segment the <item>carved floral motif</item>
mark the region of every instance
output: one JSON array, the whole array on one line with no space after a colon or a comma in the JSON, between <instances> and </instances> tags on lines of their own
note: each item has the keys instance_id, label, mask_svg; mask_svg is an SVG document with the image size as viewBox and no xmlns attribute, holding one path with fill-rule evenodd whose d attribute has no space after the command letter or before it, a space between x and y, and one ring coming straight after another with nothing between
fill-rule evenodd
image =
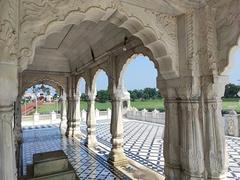
<instances>
[{"instance_id":1,"label":"carved floral motif","mask_svg":"<svg viewBox=\"0 0 240 180\"><path fill-rule=\"evenodd\" d=\"M68 4L70 0L31 0L23 0L21 4L22 11L21 12L21 23L23 23L26 21L32 21L36 22L50 17L55 17L58 12L59 14L59 10L58 8Z\"/></svg>"},{"instance_id":2,"label":"carved floral motif","mask_svg":"<svg viewBox=\"0 0 240 180\"><path fill-rule=\"evenodd\" d=\"M175 41L177 41L177 20L175 16L171 16L166 14L157 14L156 17L157 23L161 25L172 39Z\"/></svg>"},{"instance_id":3,"label":"carved floral motif","mask_svg":"<svg viewBox=\"0 0 240 180\"><path fill-rule=\"evenodd\" d=\"M17 25L18 20L16 19L18 18L17 13L17 1L11 0L6 0L8 1L4 1L0 8L0 55L4 58L9 58L16 55L18 42L17 43L18 38Z\"/></svg>"}]
</instances>

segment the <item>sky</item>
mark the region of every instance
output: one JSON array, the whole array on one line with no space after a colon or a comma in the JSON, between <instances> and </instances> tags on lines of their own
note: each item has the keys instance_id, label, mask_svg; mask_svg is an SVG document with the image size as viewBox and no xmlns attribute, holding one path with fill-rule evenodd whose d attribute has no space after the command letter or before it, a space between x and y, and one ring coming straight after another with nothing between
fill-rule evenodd
<instances>
[{"instance_id":1,"label":"sky","mask_svg":"<svg viewBox=\"0 0 240 180\"><path fill-rule=\"evenodd\" d=\"M140 55L135 58L131 60L127 67L126 71L125 71L123 76L124 78L124 85L127 90L139 89L143 89L147 87L156 88L156 82L157 72L152 61L149 60L149 58L142 55ZM229 77L229 83L232 83L240 85L240 46L231 57L233 58L229 60L232 61L232 65L228 73ZM106 90L108 86L108 80L107 76L105 72L101 70L98 74L96 78L96 86L97 90ZM85 81L81 79L80 84L80 91L81 93L85 92Z\"/></svg>"},{"instance_id":2,"label":"sky","mask_svg":"<svg viewBox=\"0 0 240 180\"><path fill-rule=\"evenodd\" d=\"M232 59L229 60L233 62L233 63L230 69L228 75L229 73L229 82L235 84L240 85L240 47L238 47L238 48L233 55Z\"/></svg>"}]
</instances>

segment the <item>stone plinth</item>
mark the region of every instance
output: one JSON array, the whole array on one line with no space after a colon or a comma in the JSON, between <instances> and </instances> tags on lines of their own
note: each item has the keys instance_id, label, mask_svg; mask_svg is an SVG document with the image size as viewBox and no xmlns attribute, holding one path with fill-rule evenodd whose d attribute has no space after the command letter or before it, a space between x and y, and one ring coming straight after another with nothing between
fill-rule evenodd
<instances>
[{"instance_id":1,"label":"stone plinth","mask_svg":"<svg viewBox=\"0 0 240 180\"><path fill-rule=\"evenodd\" d=\"M239 134L240 124L239 115L233 110L228 114L227 114L224 116L225 120L225 131L226 135L232 136L239 137L240 133Z\"/></svg>"}]
</instances>

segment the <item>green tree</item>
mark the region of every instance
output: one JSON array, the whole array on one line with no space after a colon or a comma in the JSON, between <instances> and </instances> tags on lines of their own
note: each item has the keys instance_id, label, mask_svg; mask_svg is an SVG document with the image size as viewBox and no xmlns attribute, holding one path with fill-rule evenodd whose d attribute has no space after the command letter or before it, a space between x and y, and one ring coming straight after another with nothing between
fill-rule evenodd
<instances>
[{"instance_id":1,"label":"green tree","mask_svg":"<svg viewBox=\"0 0 240 180\"><path fill-rule=\"evenodd\" d=\"M107 90L99 90L97 93L97 101L101 102L99 103L104 103L108 101L109 99L109 94Z\"/></svg>"},{"instance_id":2,"label":"green tree","mask_svg":"<svg viewBox=\"0 0 240 180\"><path fill-rule=\"evenodd\" d=\"M144 98L145 99L155 99L156 98L158 93L156 89L157 88L145 88L143 91L144 96L143 94Z\"/></svg>"},{"instance_id":3,"label":"green tree","mask_svg":"<svg viewBox=\"0 0 240 180\"><path fill-rule=\"evenodd\" d=\"M87 101L87 97L85 93L81 93L81 100L83 101Z\"/></svg>"},{"instance_id":4,"label":"green tree","mask_svg":"<svg viewBox=\"0 0 240 180\"><path fill-rule=\"evenodd\" d=\"M137 99L138 99L137 93L134 91L129 91L131 100L134 101Z\"/></svg>"},{"instance_id":5,"label":"green tree","mask_svg":"<svg viewBox=\"0 0 240 180\"><path fill-rule=\"evenodd\" d=\"M225 87L225 92L224 97L227 98L233 98L238 97L237 93L239 92L240 88L240 86L233 84L229 83L231 84L227 84Z\"/></svg>"}]
</instances>

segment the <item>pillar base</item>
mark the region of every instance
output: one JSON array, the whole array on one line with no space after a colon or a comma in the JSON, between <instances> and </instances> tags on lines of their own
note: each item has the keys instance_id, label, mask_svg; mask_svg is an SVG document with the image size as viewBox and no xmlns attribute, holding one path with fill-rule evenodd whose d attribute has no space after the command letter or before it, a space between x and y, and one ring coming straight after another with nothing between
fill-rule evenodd
<instances>
[{"instance_id":1,"label":"pillar base","mask_svg":"<svg viewBox=\"0 0 240 180\"><path fill-rule=\"evenodd\" d=\"M226 174L216 177L208 177L208 180L223 180L227 179L226 176Z\"/></svg>"},{"instance_id":2,"label":"pillar base","mask_svg":"<svg viewBox=\"0 0 240 180\"><path fill-rule=\"evenodd\" d=\"M70 130L66 129L65 136L68 137L74 137L74 132L73 128L69 128L69 129Z\"/></svg>"},{"instance_id":3,"label":"pillar base","mask_svg":"<svg viewBox=\"0 0 240 180\"><path fill-rule=\"evenodd\" d=\"M87 146L89 148L96 148L98 146L97 141L95 136L90 136L88 135L84 144L86 145L84 146Z\"/></svg>"},{"instance_id":4,"label":"pillar base","mask_svg":"<svg viewBox=\"0 0 240 180\"><path fill-rule=\"evenodd\" d=\"M173 167L170 165L168 165L165 163L164 173L167 180L175 180L179 178L180 176L181 178L181 171L179 167Z\"/></svg>"},{"instance_id":5,"label":"pillar base","mask_svg":"<svg viewBox=\"0 0 240 180\"><path fill-rule=\"evenodd\" d=\"M181 177L183 177L180 179L185 180L204 180L206 179L202 176L191 174L187 174L183 172Z\"/></svg>"},{"instance_id":6,"label":"pillar base","mask_svg":"<svg viewBox=\"0 0 240 180\"><path fill-rule=\"evenodd\" d=\"M109 154L108 162L114 166L123 166L127 164L128 164L128 160L124 153L122 148L112 148L110 153Z\"/></svg>"}]
</instances>

